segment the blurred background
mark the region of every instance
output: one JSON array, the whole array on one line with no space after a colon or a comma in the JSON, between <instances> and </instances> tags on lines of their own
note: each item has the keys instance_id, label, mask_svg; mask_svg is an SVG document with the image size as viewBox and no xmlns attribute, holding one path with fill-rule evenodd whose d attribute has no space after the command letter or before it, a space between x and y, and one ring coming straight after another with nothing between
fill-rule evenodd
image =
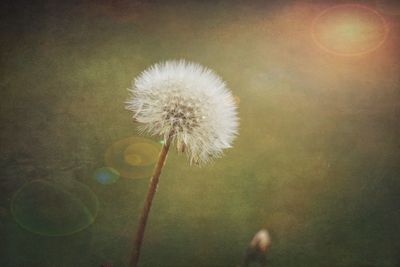
<instances>
[{"instance_id":1,"label":"blurred background","mask_svg":"<svg viewBox=\"0 0 400 267\"><path fill-rule=\"evenodd\" d=\"M189 166L187 159L173 151L169 155L152 208L141 256L141 267L167 266L182 267L238 266L248 244L258 229L266 228L271 232L272 244L269 254L269 267L400 267L400 127L400 5L398 1L259 1L255 0L175 1L79 0L73 1L1 1L0 136L0 266L85 267L109 263L116 267L127 265L150 174L160 148L160 138L139 135L129 112L124 107L133 78L150 65L161 60L184 58L210 67L226 80L239 105L240 134L223 158L203 167Z\"/></svg>"}]
</instances>

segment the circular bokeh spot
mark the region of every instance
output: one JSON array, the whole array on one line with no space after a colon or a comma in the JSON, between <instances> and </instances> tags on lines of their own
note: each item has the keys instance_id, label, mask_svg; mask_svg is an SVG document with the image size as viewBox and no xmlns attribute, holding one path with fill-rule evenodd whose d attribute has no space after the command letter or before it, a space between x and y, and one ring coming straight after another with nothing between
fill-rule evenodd
<instances>
[{"instance_id":1,"label":"circular bokeh spot","mask_svg":"<svg viewBox=\"0 0 400 267\"><path fill-rule=\"evenodd\" d=\"M96 195L84 184L74 181L63 184L58 184L45 180L34 180L21 187L14 195L11 202L11 211L16 222L23 228L34 233L49 236L60 236L69 235L81 231L93 223L97 215L98 207L98 201Z\"/></svg>"},{"instance_id":2,"label":"circular bokeh spot","mask_svg":"<svg viewBox=\"0 0 400 267\"><path fill-rule=\"evenodd\" d=\"M145 142L141 142L139 143L134 143L129 145L124 151L124 158L127 163L132 166L143 166L150 165L154 164L157 158L159 152L159 148L158 146L154 146L154 144Z\"/></svg>"},{"instance_id":3,"label":"circular bokeh spot","mask_svg":"<svg viewBox=\"0 0 400 267\"><path fill-rule=\"evenodd\" d=\"M354 4L344 4L331 7L321 12L314 20L312 26L312 37L316 44L322 49L333 54L345 56L354 56L366 54L376 50L383 44L387 37L388 31L388 27L386 21L378 12L371 8L365 6Z\"/></svg>"},{"instance_id":4,"label":"circular bokeh spot","mask_svg":"<svg viewBox=\"0 0 400 267\"><path fill-rule=\"evenodd\" d=\"M102 167L104 168L100 168L95 171L94 176L95 180L100 183L106 185L115 183L120 177L119 173L115 169L108 167Z\"/></svg>"},{"instance_id":5,"label":"circular bokeh spot","mask_svg":"<svg viewBox=\"0 0 400 267\"><path fill-rule=\"evenodd\" d=\"M113 168L115 170L119 173L121 177L128 178L143 178L151 175L155 163L162 146L161 144L145 138L137 137L130 137L118 141L111 145L105 152L105 160L107 167Z\"/></svg>"}]
</instances>

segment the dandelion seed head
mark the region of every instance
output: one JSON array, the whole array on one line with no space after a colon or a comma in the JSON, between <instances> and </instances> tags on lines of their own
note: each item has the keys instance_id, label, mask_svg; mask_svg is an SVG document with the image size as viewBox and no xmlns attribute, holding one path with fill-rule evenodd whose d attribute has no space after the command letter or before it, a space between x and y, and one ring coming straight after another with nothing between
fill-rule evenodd
<instances>
[{"instance_id":1,"label":"dandelion seed head","mask_svg":"<svg viewBox=\"0 0 400 267\"><path fill-rule=\"evenodd\" d=\"M223 80L211 70L198 64L181 61L168 61L156 64L145 70L134 80L130 98L127 102L127 108L133 112L133 118L141 123L140 132L163 136L165 142L171 136L172 140L176 145L178 151L184 150L189 157L191 163L204 163L214 158L221 156L223 149L230 147L238 131L238 121L235 100Z\"/></svg>"}]
</instances>

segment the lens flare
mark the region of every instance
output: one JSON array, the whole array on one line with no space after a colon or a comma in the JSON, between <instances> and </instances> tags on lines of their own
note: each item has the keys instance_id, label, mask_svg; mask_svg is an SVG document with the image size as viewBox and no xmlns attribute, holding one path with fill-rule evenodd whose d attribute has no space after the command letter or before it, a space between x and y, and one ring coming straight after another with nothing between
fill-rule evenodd
<instances>
[{"instance_id":1,"label":"lens flare","mask_svg":"<svg viewBox=\"0 0 400 267\"><path fill-rule=\"evenodd\" d=\"M151 144L144 142L140 143L135 143L128 145L124 151L124 158L125 162L132 166L143 166L150 165L154 164L159 152L159 149Z\"/></svg>"},{"instance_id":2,"label":"lens flare","mask_svg":"<svg viewBox=\"0 0 400 267\"><path fill-rule=\"evenodd\" d=\"M106 185L112 184L116 182L120 177L119 173L115 169L108 167L104 167L96 170L94 176L95 180L101 184Z\"/></svg>"},{"instance_id":3,"label":"lens flare","mask_svg":"<svg viewBox=\"0 0 400 267\"><path fill-rule=\"evenodd\" d=\"M105 152L105 158L106 166L115 170L121 177L128 178L143 178L149 176L158 157L159 152L161 149L161 144L145 138L137 137L130 137L118 141L111 145Z\"/></svg>"},{"instance_id":4,"label":"lens flare","mask_svg":"<svg viewBox=\"0 0 400 267\"><path fill-rule=\"evenodd\" d=\"M389 30L385 19L375 10L365 6L354 4L343 4L326 9L315 18L312 25L312 37L317 46L330 53L343 56L356 56L366 54L374 51L380 47L386 40Z\"/></svg>"},{"instance_id":5,"label":"lens flare","mask_svg":"<svg viewBox=\"0 0 400 267\"><path fill-rule=\"evenodd\" d=\"M11 202L11 211L14 218L21 227L31 232L42 235L51 236L63 236L72 234L81 231L93 223L97 215L98 209L98 201L96 195L85 185L76 181L65 184L60 184L45 180L34 180L21 187L14 195Z\"/></svg>"}]
</instances>

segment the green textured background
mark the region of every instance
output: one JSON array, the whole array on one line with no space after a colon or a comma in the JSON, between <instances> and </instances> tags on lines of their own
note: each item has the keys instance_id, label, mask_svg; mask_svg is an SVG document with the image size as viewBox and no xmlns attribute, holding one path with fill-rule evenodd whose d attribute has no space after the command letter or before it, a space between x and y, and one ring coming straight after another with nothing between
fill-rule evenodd
<instances>
[{"instance_id":1,"label":"green textured background","mask_svg":"<svg viewBox=\"0 0 400 267\"><path fill-rule=\"evenodd\" d=\"M1 2L0 161L0 267L59 267L89 267L108 262L118 267L127 265L138 216L149 179L120 179L113 185L101 185L93 179L94 170L104 166L104 151L115 141L138 134L124 105L132 79L152 63L170 58L184 58L209 66L224 78L235 95L239 97L240 135L224 157L211 165L200 168L188 166L187 160L173 151L169 156L153 206L143 248L141 266L207 267L220 266L234 267L240 262L248 242L260 228L267 227L272 235L270 267L400 267L400 161L399 120L400 109L399 16L385 15L391 30L385 44L372 53L358 57L340 57L321 51L310 38L310 22L324 7L346 1L102 1L41 2L5 1ZM77 180L89 186L99 199L99 211L95 222L83 231L64 237L47 237L31 233L18 226L9 210L13 194L25 183L36 179ZM375 8L375 1L358 1Z\"/></svg>"}]
</instances>

